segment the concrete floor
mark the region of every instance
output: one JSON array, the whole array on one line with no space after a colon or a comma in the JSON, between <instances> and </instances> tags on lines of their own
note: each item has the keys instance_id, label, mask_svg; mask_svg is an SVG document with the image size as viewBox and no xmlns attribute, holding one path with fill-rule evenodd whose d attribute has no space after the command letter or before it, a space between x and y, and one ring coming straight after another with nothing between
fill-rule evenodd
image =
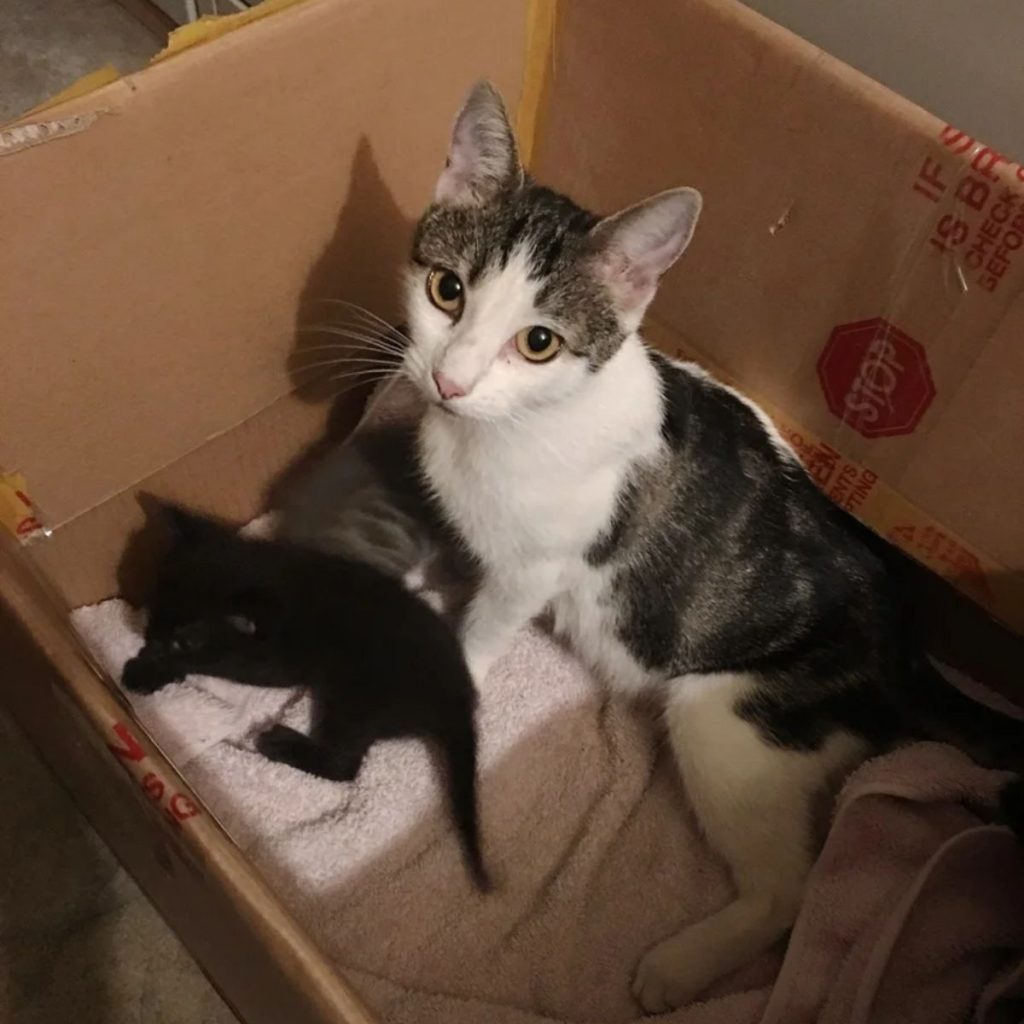
<instances>
[{"instance_id":1,"label":"concrete floor","mask_svg":"<svg viewBox=\"0 0 1024 1024\"><path fill-rule=\"evenodd\" d=\"M71 801L10 722L0 716L0 1021L11 1024L233 1024L236 1020L162 920L75 808ZM140 68L163 44L112 0L0 0L0 124L19 115L96 68L112 62L123 72Z\"/></svg>"},{"instance_id":2,"label":"concrete floor","mask_svg":"<svg viewBox=\"0 0 1024 1024\"><path fill-rule=\"evenodd\" d=\"M134 71L143 66L162 47L163 43L114 0L0 0L0 124L13 119L91 71L111 62L122 72Z\"/></svg>"},{"instance_id":3,"label":"concrete floor","mask_svg":"<svg viewBox=\"0 0 1024 1024\"><path fill-rule=\"evenodd\" d=\"M0 716L0 952L0 1019L6 1024L235 1024L236 1020L170 930L72 804L70 799L10 722Z\"/></svg>"}]
</instances>

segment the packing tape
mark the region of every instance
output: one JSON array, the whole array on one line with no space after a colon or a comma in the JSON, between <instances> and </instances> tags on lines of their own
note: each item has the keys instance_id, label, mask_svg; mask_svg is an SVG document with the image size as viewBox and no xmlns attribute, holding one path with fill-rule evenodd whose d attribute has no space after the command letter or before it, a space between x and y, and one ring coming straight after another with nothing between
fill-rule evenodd
<instances>
[{"instance_id":1,"label":"packing tape","mask_svg":"<svg viewBox=\"0 0 1024 1024\"><path fill-rule=\"evenodd\" d=\"M770 417L782 435L799 456L812 479L832 499L880 535L946 581L1017 633L1024 635L1024 582L991 557L987 556L905 498L871 470L839 453L815 434L784 415L775 405L757 398L758 403ZM666 325L648 316L643 334L667 353L701 364L723 383L733 385L732 377Z\"/></svg>"},{"instance_id":2,"label":"packing tape","mask_svg":"<svg viewBox=\"0 0 1024 1024\"><path fill-rule=\"evenodd\" d=\"M29 490L26 478L21 472L0 472L0 525L6 529L21 543L27 543L41 536L48 536L50 532L44 523L43 517L29 495Z\"/></svg>"},{"instance_id":3,"label":"packing tape","mask_svg":"<svg viewBox=\"0 0 1024 1024\"><path fill-rule=\"evenodd\" d=\"M557 0L528 0L527 23L522 89L517 119L517 135L522 163L527 169L531 166L540 132L542 115L546 107L551 78L553 74L553 58L557 11Z\"/></svg>"},{"instance_id":4,"label":"packing tape","mask_svg":"<svg viewBox=\"0 0 1024 1024\"><path fill-rule=\"evenodd\" d=\"M117 80L121 77L117 68L112 64L108 64L83 76L66 88L20 116L18 120L41 113L64 102L79 98Z\"/></svg>"}]
</instances>

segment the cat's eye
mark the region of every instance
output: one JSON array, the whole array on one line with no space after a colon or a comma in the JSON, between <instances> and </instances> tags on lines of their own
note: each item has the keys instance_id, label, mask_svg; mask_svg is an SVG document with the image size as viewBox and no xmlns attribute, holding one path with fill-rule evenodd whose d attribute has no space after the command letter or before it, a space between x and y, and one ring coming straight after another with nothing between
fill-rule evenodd
<instances>
[{"instance_id":1,"label":"cat's eye","mask_svg":"<svg viewBox=\"0 0 1024 1024\"><path fill-rule=\"evenodd\" d=\"M427 293L430 300L436 307L454 318L460 314L464 305L465 293L464 285L459 277L455 272L445 268L438 267L431 270L427 278Z\"/></svg>"},{"instance_id":2,"label":"cat's eye","mask_svg":"<svg viewBox=\"0 0 1024 1024\"><path fill-rule=\"evenodd\" d=\"M558 354L564 342L562 337L547 327L537 325L520 331L516 334L515 339L516 348L523 357L532 362L541 363L551 360Z\"/></svg>"}]
</instances>

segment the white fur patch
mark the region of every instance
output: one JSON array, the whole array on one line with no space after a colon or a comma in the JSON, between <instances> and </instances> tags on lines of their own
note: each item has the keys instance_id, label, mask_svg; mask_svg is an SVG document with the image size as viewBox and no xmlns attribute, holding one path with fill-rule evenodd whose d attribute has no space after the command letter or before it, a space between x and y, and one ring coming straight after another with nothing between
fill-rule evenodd
<instances>
[{"instance_id":1,"label":"white fur patch","mask_svg":"<svg viewBox=\"0 0 1024 1024\"><path fill-rule=\"evenodd\" d=\"M539 283L531 278L528 254L520 247L512 253L504 269L487 269L471 287L467 287L464 310L456 322L432 305L425 292L426 271L411 273L407 288L407 307L414 344L406 351L406 372L431 402L440 400L432 376L439 371L466 394L445 403L451 416L490 421L514 419L559 401L580 388L590 373L585 361L565 350L546 364L530 363L515 349L514 340L518 331L541 324L560 334L559 325L538 311L536 302Z\"/></svg>"},{"instance_id":2,"label":"white fur patch","mask_svg":"<svg viewBox=\"0 0 1024 1024\"><path fill-rule=\"evenodd\" d=\"M721 976L750 961L784 934L795 920L814 855L813 805L839 775L849 771L866 756L865 741L844 732L833 733L817 751L794 751L767 743L756 727L735 713L736 704L758 681L744 672L684 676L671 682L666 724L690 800L711 845L722 854L730 867L736 890L735 901L656 946L641 960L632 991L648 1012L661 1012L690 1002Z\"/></svg>"}]
</instances>

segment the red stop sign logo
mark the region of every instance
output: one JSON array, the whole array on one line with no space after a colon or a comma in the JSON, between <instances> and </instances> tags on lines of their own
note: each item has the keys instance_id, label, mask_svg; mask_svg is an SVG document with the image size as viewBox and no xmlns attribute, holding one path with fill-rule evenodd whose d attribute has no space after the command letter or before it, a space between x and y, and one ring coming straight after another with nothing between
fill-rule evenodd
<instances>
[{"instance_id":1,"label":"red stop sign logo","mask_svg":"<svg viewBox=\"0 0 1024 1024\"><path fill-rule=\"evenodd\" d=\"M828 407L833 414L868 438L892 436L911 433L917 426L936 394L925 351L919 343L881 317L838 326L832 332L818 360L817 371Z\"/></svg>"}]
</instances>

